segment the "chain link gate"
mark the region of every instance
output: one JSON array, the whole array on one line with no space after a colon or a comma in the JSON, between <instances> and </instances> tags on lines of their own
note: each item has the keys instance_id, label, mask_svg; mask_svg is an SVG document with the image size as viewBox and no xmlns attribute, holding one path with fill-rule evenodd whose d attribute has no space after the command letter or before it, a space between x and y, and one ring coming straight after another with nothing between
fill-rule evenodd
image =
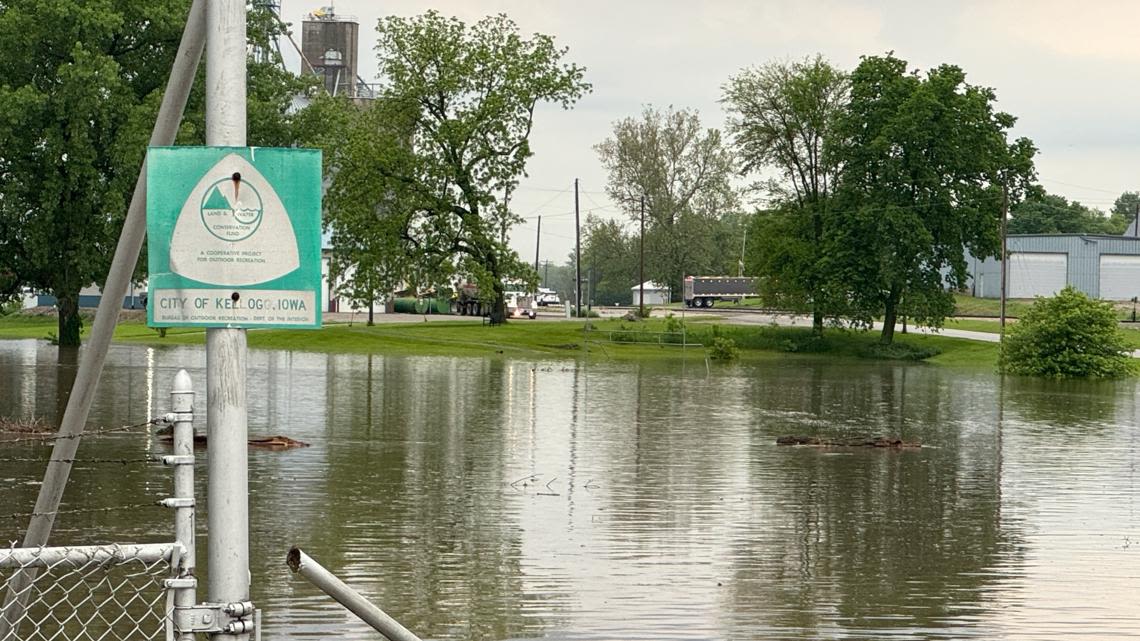
<instances>
[{"instance_id":1,"label":"chain link gate","mask_svg":"<svg viewBox=\"0 0 1140 641\"><path fill-rule=\"evenodd\" d=\"M0 641L190 641L198 634L260 635L260 612L248 601L237 603L200 603L196 601L195 520L193 430L193 391L189 375L183 369L175 377L172 393L172 412L157 421L169 424L173 431L172 453L152 460L174 468L173 496L158 503L174 511L174 543L25 548L0 548Z\"/></svg>"},{"instance_id":2,"label":"chain link gate","mask_svg":"<svg viewBox=\"0 0 1140 641\"><path fill-rule=\"evenodd\" d=\"M6 641L126 641L166 639L169 607L165 582L177 566L181 551L179 543L162 544L37 548L12 548L0 551L0 594L7 594L7 605L0 614L8 629Z\"/></svg>"}]
</instances>

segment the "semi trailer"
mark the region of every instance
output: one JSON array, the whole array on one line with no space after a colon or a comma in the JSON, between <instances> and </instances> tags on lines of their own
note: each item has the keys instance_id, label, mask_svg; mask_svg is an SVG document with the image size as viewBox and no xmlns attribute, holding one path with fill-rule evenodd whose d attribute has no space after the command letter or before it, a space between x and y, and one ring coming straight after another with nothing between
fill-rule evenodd
<instances>
[{"instance_id":1,"label":"semi trailer","mask_svg":"<svg viewBox=\"0 0 1140 641\"><path fill-rule=\"evenodd\" d=\"M706 308L711 308L716 301L727 301L740 302L744 297L756 295L756 278L748 277L704 276L686 276L684 280L684 302L687 307Z\"/></svg>"}]
</instances>

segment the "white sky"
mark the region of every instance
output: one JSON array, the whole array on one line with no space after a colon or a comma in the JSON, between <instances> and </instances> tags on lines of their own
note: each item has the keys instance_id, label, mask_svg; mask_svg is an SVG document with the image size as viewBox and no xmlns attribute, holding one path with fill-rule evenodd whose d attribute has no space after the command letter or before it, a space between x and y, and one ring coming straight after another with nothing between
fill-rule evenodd
<instances>
[{"instance_id":1,"label":"white sky","mask_svg":"<svg viewBox=\"0 0 1140 641\"><path fill-rule=\"evenodd\" d=\"M535 259L536 216L542 214L541 259L561 264L574 246L573 179L580 179L581 210L625 219L604 194L605 174L592 147L610 134L613 121L639 114L644 104L697 108L706 127L722 127L725 115L718 102L723 82L743 68L778 59L798 59L819 52L839 67L852 69L862 56L891 52L923 70L944 62L960 65L970 83L995 88L1000 108L1019 118L1013 135L1030 137L1039 148L1037 166L1041 183L1051 192L1106 210L1121 191L1140 189L1140 2L1132 0L964 0L953 2L802 0L583 0L568 2L525 0L388 0L335 0L336 13L356 17L361 24L360 51L362 78L375 80L375 24L382 15L415 15L433 8L471 23L488 14L507 13L526 35L537 31L554 36L558 45L570 47L566 59L583 66L594 90L569 111L548 107L538 111L531 141L534 153L512 205L528 222L512 230L511 243L527 262ZM328 1L282 0L282 15L299 39L304 16Z\"/></svg>"}]
</instances>

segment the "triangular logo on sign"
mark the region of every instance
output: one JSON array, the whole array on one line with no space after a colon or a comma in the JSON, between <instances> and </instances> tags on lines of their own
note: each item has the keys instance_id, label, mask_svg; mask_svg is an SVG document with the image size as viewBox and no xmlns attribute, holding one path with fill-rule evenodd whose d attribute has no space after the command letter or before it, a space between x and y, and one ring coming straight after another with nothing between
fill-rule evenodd
<instances>
[{"instance_id":1,"label":"triangular logo on sign","mask_svg":"<svg viewBox=\"0 0 1140 641\"><path fill-rule=\"evenodd\" d=\"M300 266L297 238L289 216L274 189L253 165L237 154L228 154L208 170L191 191L179 214L171 240L170 267L175 274L205 283L230 286L243 286L261 283L286 275Z\"/></svg>"}]
</instances>

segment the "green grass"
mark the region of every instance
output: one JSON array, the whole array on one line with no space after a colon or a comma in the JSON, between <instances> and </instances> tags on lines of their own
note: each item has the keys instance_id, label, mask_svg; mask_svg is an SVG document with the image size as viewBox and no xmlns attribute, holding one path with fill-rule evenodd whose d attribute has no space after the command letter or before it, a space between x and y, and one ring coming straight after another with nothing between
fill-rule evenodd
<instances>
[{"instance_id":1,"label":"green grass","mask_svg":"<svg viewBox=\"0 0 1140 641\"><path fill-rule=\"evenodd\" d=\"M992 333L996 334L1000 333L1000 325L998 320L976 319L948 319L945 324L945 328ZM1129 323L1121 323L1127 343L1134 349L1140 349L1140 323L1135 324Z\"/></svg>"},{"instance_id":2,"label":"green grass","mask_svg":"<svg viewBox=\"0 0 1140 641\"><path fill-rule=\"evenodd\" d=\"M954 316L1000 318L1000 299L977 298L961 294L955 294L955 309ZM1007 299L1007 318L1017 318L1023 315L1035 303L1034 299ZM1115 306L1117 318L1122 321L1130 320L1132 316L1132 302L1117 302Z\"/></svg>"},{"instance_id":3,"label":"green grass","mask_svg":"<svg viewBox=\"0 0 1140 641\"><path fill-rule=\"evenodd\" d=\"M955 294L955 316L976 317L989 317L996 318L1000 317L1000 299L978 298L962 294ZM1006 299L1006 312L1007 318L1016 318L1024 314L1033 304L1033 299Z\"/></svg>"},{"instance_id":4,"label":"green grass","mask_svg":"<svg viewBox=\"0 0 1140 641\"><path fill-rule=\"evenodd\" d=\"M21 314L13 314L6 316L0 317L0 337L11 339L21 339L32 338L37 339L46 338L56 333L57 322L55 317L28 316ZM88 333L85 326L84 336Z\"/></svg>"},{"instance_id":5,"label":"green grass","mask_svg":"<svg viewBox=\"0 0 1140 641\"><path fill-rule=\"evenodd\" d=\"M504 355L525 358L579 358L585 354L606 359L681 358L705 353L701 346L681 350L679 336L666 340L667 345L658 345L655 332L664 332L669 322L660 318L642 322L590 319L591 332L583 333L583 321L514 321L502 326L485 326L476 321L466 320L407 323L380 323L370 328L363 324L328 324L320 330L249 330L248 341L251 348L343 353L470 356ZM807 328L727 325L703 321L686 324L686 342L709 346L717 336L731 338L741 350L741 359L769 359L781 353L819 357L857 358L873 356L879 333L828 329L822 339L814 339ZM942 352L927 361L951 365L991 366L997 361L995 345L937 336L895 334L899 348L891 352L909 358L920 352ZM205 329L170 329L164 338L140 320L126 320L116 326L115 341L159 346L205 344ZM47 338L55 332L55 318L50 316L14 315L0 318L0 338ZM613 332L638 332L642 342L616 342L610 339ZM90 330L90 320L85 322L84 335Z\"/></svg>"},{"instance_id":6,"label":"green grass","mask_svg":"<svg viewBox=\"0 0 1140 641\"><path fill-rule=\"evenodd\" d=\"M945 320L944 327L948 329L993 333L996 334L1000 333L1000 322L996 319L991 320L987 319L967 318L953 318ZM1007 319L1007 327L1015 322L1013 319Z\"/></svg>"}]
</instances>

